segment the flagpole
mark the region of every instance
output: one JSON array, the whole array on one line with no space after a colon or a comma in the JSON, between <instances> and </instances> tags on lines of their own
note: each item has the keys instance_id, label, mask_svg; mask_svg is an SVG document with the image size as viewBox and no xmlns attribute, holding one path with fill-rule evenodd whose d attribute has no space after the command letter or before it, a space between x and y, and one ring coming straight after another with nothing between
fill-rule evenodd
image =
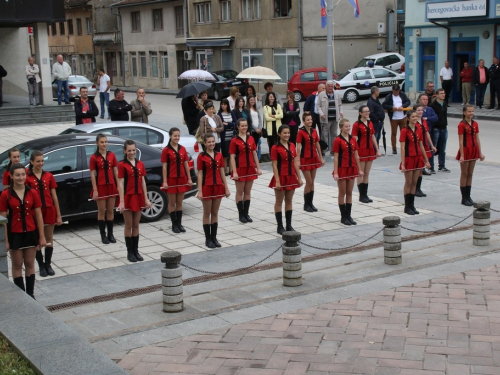
<instances>
[{"instance_id":1,"label":"flagpole","mask_svg":"<svg viewBox=\"0 0 500 375\"><path fill-rule=\"evenodd\" d=\"M331 80L333 76L333 18L333 0L327 0L327 80Z\"/></svg>"}]
</instances>

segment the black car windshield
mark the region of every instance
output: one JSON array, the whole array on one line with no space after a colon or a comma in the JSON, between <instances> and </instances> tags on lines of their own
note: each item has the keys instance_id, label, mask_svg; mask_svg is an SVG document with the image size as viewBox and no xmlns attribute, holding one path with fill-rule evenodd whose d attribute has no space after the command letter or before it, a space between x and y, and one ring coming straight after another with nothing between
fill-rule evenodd
<instances>
[{"instance_id":1,"label":"black car windshield","mask_svg":"<svg viewBox=\"0 0 500 375\"><path fill-rule=\"evenodd\" d=\"M341 80L347 76L347 75L351 73L350 72L349 70L343 73L338 76L337 80Z\"/></svg>"},{"instance_id":2,"label":"black car windshield","mask_svg":"<svg viewBox=\"0 0 500 375\"><path fill-rule=\"evenodd\" d=\"M216 72L215 74L216 74L225 78L226 79L235 79L238 74L236 71L229 70L229 71Z\"/></svg>"}]
</instances>

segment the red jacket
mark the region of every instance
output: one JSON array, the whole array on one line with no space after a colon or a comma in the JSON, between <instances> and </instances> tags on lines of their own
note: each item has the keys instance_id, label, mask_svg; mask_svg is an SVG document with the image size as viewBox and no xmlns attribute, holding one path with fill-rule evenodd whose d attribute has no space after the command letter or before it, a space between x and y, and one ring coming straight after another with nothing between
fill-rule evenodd
<instances>
[{"instance_id":1,"label":"red jacket","mask_svg":"<svg viewBox=\"0 0 500 375\"><path fill-rule=\"evenodd\" d=\"M462 79L462 83L467 82L472 82L472 75L473 71L471 67L470 66L467 68L465 68L461 71L460 76Z\"/></svg>"}]
</instances>

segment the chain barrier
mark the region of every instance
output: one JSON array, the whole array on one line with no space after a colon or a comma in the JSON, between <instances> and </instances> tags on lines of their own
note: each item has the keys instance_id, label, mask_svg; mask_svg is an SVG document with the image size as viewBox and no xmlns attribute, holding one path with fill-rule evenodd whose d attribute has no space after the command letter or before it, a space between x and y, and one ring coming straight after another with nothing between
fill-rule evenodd
<instances>
[{"instance_id":1,"label":"chain barrier","mask_svg":"<svg viewBox=\"0 0 500 375\"><path fill-rule=\"evenodd\" d=\"M500 210L495 210L497 209L490 208L490 211L497 212L497 213L500 212Z\"/></svg>"},{"instance_id":2,"label":"chain barrier","mask_svg":"<svg viewBox=\"0 0 500 375\"><path fill-rule=\"evenodd\" d=\"M404 229L415 232L420 233L428 233L441 232L452 228L464 222L468 219L474 214L472 213L466 217L455 224L445 228L436 230L428 230L430 231L423 230L419 230L406 227L401 225L401 228Z\"/></svg>"},{"instance_id":3,"label":"chain barrier","mask_svg":"<svg viewBox=\"0 0 500 375\"><path fill-rule=\"evenodd\" d=\"M203 270L193 267L187 265L182 262L178 263L187 269L198 272L206 274L217 275L235 275L239 273L243 273L243 272L256 266L262 263L271 257L282 248L282 245L278 245L280 246L269 255L263 259L247 267L240 268L230 271L216 272Z\"/></svg>"},{"instance_id":4,"label":"chain barrier","mask_svg":"<svg viewBox=\"0 0 500 375\"><path fill-rule=\"evenodd\" d=\"M380 229L380 230L370 237L356 244L343 247L339 248L331 248L333 249L324 248L312 245L305 243L302 241L298 241L298 243L299 243L312 248L323 251L330 251L328 252L335 251L339 251L344 250L358 246L363 244L372 239L382 232L384 228Z\"/></svg>"}]
</instances>

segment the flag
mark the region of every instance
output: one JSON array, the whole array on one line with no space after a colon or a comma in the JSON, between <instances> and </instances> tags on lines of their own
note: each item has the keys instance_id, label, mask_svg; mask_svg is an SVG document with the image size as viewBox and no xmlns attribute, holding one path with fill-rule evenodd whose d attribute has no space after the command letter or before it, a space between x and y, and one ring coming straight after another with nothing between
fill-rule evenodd
<instances>
[{"instance_id":1,"label":"flag","mask_svg":"<svg viewBox=\"0 0 500 375\"><path fill-rule=\"evenodd\" d=\"M320 0L321 2L321 27L324 28L326 27L327 23L327 21L326 0Z\"/></svg>"},{"instance_id":2,"label":"flag","mask_svg":"<svg viewBox=\"0 0 500 375\"><path fill-rule=\"evenodd\" d=\"M349 0L350 4L353 6L354 10L354 14L355 18L359 18L360 12L358 0Z\"/></svg>"}]
</instances>

